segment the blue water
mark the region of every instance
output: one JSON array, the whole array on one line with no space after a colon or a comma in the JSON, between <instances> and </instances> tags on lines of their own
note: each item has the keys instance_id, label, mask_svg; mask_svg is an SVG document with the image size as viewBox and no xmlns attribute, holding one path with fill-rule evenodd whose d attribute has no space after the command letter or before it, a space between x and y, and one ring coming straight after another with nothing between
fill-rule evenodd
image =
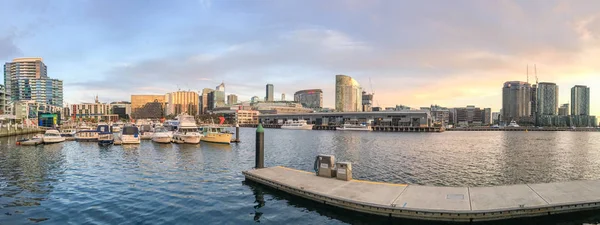
<instances>
[{"instance_id":1,"label":"blue water","mask_svg":"<svg viewBox=\"0 0 600 225\"><path fill-rule=\"evenodd\" d=\"M333 208L285 194L254 183L246 183L240 171L254 167L254 129L244 127L241 132L242 143L229 145L207 144L190 145L158 144L145 140L138 146L117 146L101 147L94 143L67 142L40 146L15 146L16 137L0 139L0 224L276 224L391 224L395 223L428 224L432 223L373 217ZM352 161L355 179L403 183L451 186L478 186L561 181L584 179L600 179L600 133L559 132L463 132L425 133L396 133L321 131L304 131L265 129L265 166L281 165L311 171L314 156L320 153L336 155L338 161ZM600 212L592 212L519 220L514 223L543 224L576 224L600 222Z\"/></svg>"}]
</instances>

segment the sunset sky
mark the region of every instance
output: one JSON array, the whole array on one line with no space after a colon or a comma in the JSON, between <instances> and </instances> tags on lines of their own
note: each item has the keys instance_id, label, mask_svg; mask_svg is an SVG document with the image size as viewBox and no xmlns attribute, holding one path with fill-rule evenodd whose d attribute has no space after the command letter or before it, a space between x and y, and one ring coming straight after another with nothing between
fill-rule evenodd
<instances>
[{"instance_id":1,"label":"sunset sky","mask_svg":"<svg viewBox=\"0 0 600 225\"><path fill-rule=\"evenodd\" d=\"M559 86L561 104L570 102L570 88L577 84L591 86L592 114L600 115L600 0L557 1L548 0L508 1L441 1L348 0L344 1L294 0L161 1L107 0L3 0L0 13L0 62L7 62L16 57L43 57L50 77L64 80L65 101L69 103L90 102L97 93L102 101L130 100L130 94L162 94L180 89L197 91L207 87L213 88L224 80L227 94L237 94L240 100L248 100L255 95L265 97L265 83L274 83L276 100L284 92L291 99L295 90L321 88L324 92L325 106L334 107L335 74L344 74L354 77L367 91L375 93L375 106L409 105L416 108L436 104L449 107L472 105L491 108L496 112L501 106L501 87L506 80L527 80L526 68L529 63L531 83L536 80L532 70L535 63L540 82L556 82Z\"/></svg>"}]
</instances>

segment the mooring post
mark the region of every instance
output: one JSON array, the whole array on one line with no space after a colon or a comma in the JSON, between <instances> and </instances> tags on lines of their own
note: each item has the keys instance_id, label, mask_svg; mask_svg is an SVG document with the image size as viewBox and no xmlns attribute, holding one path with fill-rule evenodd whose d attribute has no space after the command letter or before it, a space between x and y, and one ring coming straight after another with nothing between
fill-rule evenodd
<instances>
[{"instance_id":1,"label":"mooring post","mask_svg":"<svg viewBox=\"0 0 600 225\"><path fill-rule=\"evenodd\" d=\"M264 130L262 124L259 123L259 124L256 130L256 142L255 165L255 169L265 168L264 167Z\"/></svg>"},{"instance_id":2,"label":"mooring post","mask_svg":"<svg viewBox=\"0 0 600 225\"><path fill-rule=\"evenodd\" d=\"M236 129L235 134L236 132L236 137L235 142L237 142L235 143L240 142L239 135L239 129L240 131L239 125L240 124L236 123Z\"/></svg>"}]
</instances>

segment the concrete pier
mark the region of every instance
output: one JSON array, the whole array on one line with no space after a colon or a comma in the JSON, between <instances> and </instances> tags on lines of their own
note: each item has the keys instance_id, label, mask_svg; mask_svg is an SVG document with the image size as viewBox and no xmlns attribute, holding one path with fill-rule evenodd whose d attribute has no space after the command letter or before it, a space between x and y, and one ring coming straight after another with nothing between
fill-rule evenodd
<instances>
[{"instance_id":1,"label":"concrete pier","mask_svg":"<svg viewBox=\"0 0 600 225\"><path fill-rule=\"evenodd\" d=\"M301 197L316 201L321 203L359 212L381 216L436 221L459 221L466 222L500 220L514 218L540 216L596 209L600 209L600 181L577 181L537 184L527 184L487 187L442 187L384 183L358 180L344 181L333 178L318 177L314 173L282 167L269 167L271 168L256 169L242 172L246 179Z\"/></svg>"}]
</instances>

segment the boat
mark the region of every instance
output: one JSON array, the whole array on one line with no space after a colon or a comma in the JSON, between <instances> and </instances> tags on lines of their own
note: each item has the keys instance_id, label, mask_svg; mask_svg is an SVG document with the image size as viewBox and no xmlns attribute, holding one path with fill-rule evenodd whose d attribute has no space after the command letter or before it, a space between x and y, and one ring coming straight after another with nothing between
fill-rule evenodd
<instances>
[{"instance_id":1,"label":"boat","mask_svg":"<svg viewBox=\"0 0 600 225\"><path fill-rule=\"evenodd\" d=\"M514 120L512 121L511 121L507 127L520 127Z\"/></svg>"},{"instance_id":2,"label":"boat","mask_svg":"<svg viewBox=\"0 0 600 225\"><path fill-rule=\"evenodd\" d=\"M152 141L153 141L157 143L171 143L172 139L172 133L165 128L161 127L157 128L156 127L154 134L153 132Z\"/></svg>"},{"instance_id":3,"label":"boat","mask_svg":"<svg viewBox=\"0 0 600 225\"><path fill-rule=\"evenodd\" d=\"M173 142L178 143L189 143L196 144L200 142L202 135L199 131L195 120L193 116L187 115L178 115L179 125L177 129L174 133L172 138Z\"/></svg>"},{"instance_id":4,"label":"boat","mask_svg":"<svg viewBox=\"0 0 600 225\"><path fill-rule=\"evenodd\" d=\"M114 143L114 137L110 127L107 125L98 125L97 129L98 133L98 144L103 146L110 145Z\"/></svg>"},{"instance_id":5,"label":"boat","mask_svg":"<svg viewBox=\"0 0 600 225\"><path fill-rule=\"evenodd\" d=\"M371 126L365 123L359 124L352 124L346 123L341 127L336 128L336 130L343 131L372 131L372 130Z\"/></svg>"},{"instance_id":6,"label":"boat","mask_svg":"<svg viewBox=\"0 0 600 225\"><path fill-rule=\"evenodd\" d=\"M64 128L66 129L61 129L60 131L60 135L63 137L74 137L77 131L75 130L77 129L71 128Z\"/></svg>"},{"instance_id":7,"label":"boat","mask_svg":"<svg viewBox=\"0 0 600 225\"><path fill-rule=\"evenodd\" d=\"M306 124L308 123L304 120L299 120L295 121L286 121L281 127L281 129L287 129L304 130L312 130L313 126L312 124Z\"/></svg>"},{"instance_id":8,"label":"boat","mask_svg":"<svg viewBox=\"0 0 600 225\"><path fill-rule=\"evenodd\" d=\"M211 126L207 126L202 128L203 134L201 141L205 142L214 143L229 144L231 143L232 133L227 131L225 128L213 125Z\"/></svg>"},{"instance_id":9,"label":"boat","mask_svg":"<svg viewBox=\"0 0 600 225\"><path fill-rule=\"evenodd\" d=\"M57 130L51 129L53 130L47 130L43 136L42 138L44 143L59 143L65 141L65 137L61 136L61 133Z\"/></svg>"},{"instance_id":10,"label":"boat","mask_svg":"<svg viewBox=\"0 0 600 225\"><path fill-rule=\"evenodd\" d=\"M124 144L139 144L140 142L140 137L139 130L137 127L133 126L125 126L120 134L121 143Z\"/></svg>"},{"instance_id":11,"label":"boat","mask_svg":"<svg viewBox=\"0 0 600 225\"><path fill-rule=\"evenodd\" d=\"M91 130L92 130L92 128L88 126L84 123L85 124L80 124L82 125L78 126L76 130L78 131Z\"/></svg>"},{"instance_id":12,"label":"boat","mask_svg":"<svg viewBox=\"0 0 600 225\"><path fill-rule=\"evenodd\" d=\"M151 140L153 135L153 130L152 125L148 124L144 124L139 126L138 125L141 136L140 135L141 140Z\"/></svg>"},{"instance_id":13,"label":"boat","mask_svg":"<svg viewBox=\"0 0 600 225\"><path fill-rule=\"evenodd\" d=\"M97 141L98 139L98 131L94 130L79 130L75 135L75 140L78 141Z\"/></svg>"},{"instance_id":14,"label":"boat","mask_svg":"<svg viewBox=\"0 0 600 225\"><path fill-rule=\"evenodd\" d=\"M111 127L113 133L119 133L121 130L121 126L118 124L113 124Z\"/></svg>"},{"instance_id":15,"label":"boat","mask_svg":"<svg viewBox=\"0 0 600 225\"><path fill-rule=\"evenodd\" d=\"M38 135L34 135L31 139L26 139L18 140L16 144L18 145L31 146L35 146L43 143L43 135L42 135L36 134Z\"/></svg>"}]
</instances>

